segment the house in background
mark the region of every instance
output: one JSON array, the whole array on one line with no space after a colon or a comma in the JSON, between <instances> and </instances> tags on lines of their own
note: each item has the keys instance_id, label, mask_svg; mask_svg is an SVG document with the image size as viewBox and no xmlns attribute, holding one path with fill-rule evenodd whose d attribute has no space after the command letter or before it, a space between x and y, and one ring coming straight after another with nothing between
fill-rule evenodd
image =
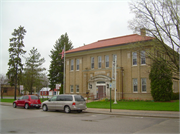
<instances>
[{"instance_id":1,"label":"house in background","mask_svg":"<svg viewBox=\"0 0 180 134\"><path fill-rule=\"evenodd\" d=\"M141 99L146 100L144 99L152 100L149 76L150 67L148 66L152 61L146 57L146 53L151 47L151 42L155 39L152 37L146 36L144 31L141 31L141 35L135 34L113 38L101 40L81 47L70 50L65 52L66 56L66 78L65 93L70 94L80 94L84 96L89 92L95 98L99 99L100 98L110 98L110 85L112 85L114 74L112 68L112 62L117 61L116 74L116 94L117 100L122 99ZM177 81L173 81L175 84L175 88L179 87ZM112 97L114 98L114 88L112 91ZM143 44L143 49L140 49L140 44ZM177 88L173 90L178 90Z\"/></svg>"},{"instance_id":2,"label":"house in background","mask_svg":"<svg viewBox=\"0 0 180 134\"><path fill-rule=\"evenodd\" d=\"M48 87L43 87L40 91L40 96L49 96L58 95L60 91L57 89L52 90Z\"/></svg>"}]
</instances>

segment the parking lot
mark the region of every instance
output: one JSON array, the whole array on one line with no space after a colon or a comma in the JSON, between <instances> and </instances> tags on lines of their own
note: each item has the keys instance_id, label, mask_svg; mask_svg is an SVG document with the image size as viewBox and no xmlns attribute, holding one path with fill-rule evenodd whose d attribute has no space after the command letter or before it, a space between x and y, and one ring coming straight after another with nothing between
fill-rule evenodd
<instances>
[{"instance_id":1,"label":"parking lot","mask_svg":"<svg viewBox=\"0 0 180 134\"><path fill-rule=\"evenodd\" d=\"M5 106L1 105L1 133L38 133L179 133L179 119L171 118L167 118L132 116L115 115L105 114L99 114L83 112L81 113L73 112L68 114L61 111L51 111L45 112L40 109L29 109L27 110L23 108L14 108L11 106Z\"/></svg>"}]
</instances>

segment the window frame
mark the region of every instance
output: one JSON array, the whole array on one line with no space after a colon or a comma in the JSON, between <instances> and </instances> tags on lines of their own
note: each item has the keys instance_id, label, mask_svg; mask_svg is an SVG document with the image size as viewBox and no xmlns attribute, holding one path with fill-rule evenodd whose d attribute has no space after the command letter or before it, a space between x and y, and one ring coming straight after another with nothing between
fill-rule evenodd
<instances>
[{"instance_id":1,"label":"window frame","mask_svg":"<svg viewBox=\"0 0 180 134\"><path fill-rule=\"evenodd\" d=\"M76 93L79 93L79 85L76 85Z\"/></svg>"},{"instance_id":2,"label":"window frame","mask_svg":"<svg viewBox=\"0 0 180 134\"><path fill-rule=\"evenodd\" d=\"M147 91L147 79L146 78L141 78L141 91L142 93L146 93ZM143 87L144 85L146 90L144 91L143 92ZM143 79L145 80L145 84L143 84Z\"/></svg>"},{"instance_id":3,"label":"window frame","mask_svg":"<svg viewBox=\"0 0 180 134\"><path fill-rule=\"evenodd\" d=\"M80 60L78 59L76 59L76 69L78 72L80 68L79 63L80 65Z\"/></svg>"},{"instance_id":4,"label":"window frame","mask_svg":"<svg viewBox=\"0 0 180 134\"><path fill-rule=\"evenodd\" d=\"M106 55L105 58L105 67L108 68L109 68L109 55ZM107 65L108 62L108 67Z\"/></svg>"},{"instance_id":5,"label":"window frame","mask_svg":"<svg viewBox=\"0 0 180 134\"><path fill-rule=\"evenodd\" d=\"M71 59L71 65L70 70L73 71L74 69L74 61L75 60Z\"/></svg>"},{"instance_id":6,"label":"window frame","mask_svg":"<svg viewBox=\"0 0 180 134\"><path fill-rule=\"evenodd\" d=\"M74 93L73 85L70 85L70 93Z\"/></svg>"},{"instance_id":7,"label":"window frame","mask_svg":"<svg viewBox=\"0 0 180 134\"><path fill-rule=\"evenodd\" d=\"M133 93L138 93L138 79L137 78L133 78L132 83L133 81ZM137 84L136 86L134 82L134 81L135 79ZM135 85L136 87L137 91L135 91Z\"/></svg>"},{"instance_id":8,"label":"window frame","mask_svg":"<svg viewBox=\"0 0 180 134\"><path fill-rule=\"evenodd\" d=\"M98 67L99 69L102 68L102 57L100 56L98 56Z\"/></svg>"},{"instance_id":9,"label":"window frame","mask_svg":"<svg viewBox=\"0 0 180 134\"><path fill-rule=\"evenodd\" d=\"M132 52L132 66L137 66L137 56L137 52ZM136 63L135 65L134 63L134 59ZM135 53L136 55L135 54L136 57L134 57L134 55Z\"/></svg>"},{"instance_id":10,"label":"window frame","mask_svg":"<svg viewBox=\"0 0 180 134\"><path fill-rule=\"evenodd\" d=\"M145 51L141 51L141 65L146 65L146 62ZM142 62L143 62L143 63L142 64Z\"/></svg>"},{"instance_id":11,"label":"window frame","mask_svg":"<svg viewBox=\"0 0 180 134\"><path fill-rule=\"evenodd\" d=\"M94 57L91 57L91 69L94 69Z\"/></svg>"}]
</instances>

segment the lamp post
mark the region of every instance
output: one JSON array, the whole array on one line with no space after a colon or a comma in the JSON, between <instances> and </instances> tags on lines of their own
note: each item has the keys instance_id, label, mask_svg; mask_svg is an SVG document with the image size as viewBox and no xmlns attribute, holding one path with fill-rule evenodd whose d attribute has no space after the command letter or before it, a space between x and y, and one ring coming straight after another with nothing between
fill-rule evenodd
<instances>
[{"instance_id":1,"label":"lamp post","mask_svg":"<svg viewBox=\"0 0 180 134\"><path fill-rule=\"evenodd\" d=\"M115 75L114 73L115 80L115 84L114 95L114 104L117 104L116 97L116 67L117 63L115 62L117 62L117 58L115 54L115 59L114 63L115 67L114 68L115 72L114 70Z\"/></svg>"}]
</instances>

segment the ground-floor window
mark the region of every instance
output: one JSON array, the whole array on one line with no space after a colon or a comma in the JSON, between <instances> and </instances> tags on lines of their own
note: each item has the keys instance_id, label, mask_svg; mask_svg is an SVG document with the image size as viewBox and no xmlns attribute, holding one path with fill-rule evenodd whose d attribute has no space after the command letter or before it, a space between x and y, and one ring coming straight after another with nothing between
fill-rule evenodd
<instances>
[{"instance_id":1,"label":"ground-floor window","mask_svg":"<svg viewBox=\"0 0 180 134\"><path fill-rule=\"evenodd\" d=\"M138 83L137 78L134 78L133 81L133 92L138 92Z\"/></svg>"},{"instance_id":2,"label":"ground-floor window","mask_svg":"<svg viewBox=\"0 0 180 134\"><path fill-rule=\"evenodd\" d=\"M141 86L142 92L146 92L146 78L142 78L141 81Z\"/></svg>"},{"instance_id":3,"label":"ground-floor window","mask_svg":"<svg viewBox=\"0 0 180 134\"><path fill-rule=\"evenodd\" d=\"M76 85L76 92L79 93L79 85Z\"/></svg>"},{"instance_id":4,"label":"ground-floor window","mask_svg":"<svg viewBox=\"0 0 180 134\"><path fill-rule=\"evenodd\" d=\"M73 93L73 85L70 85L70 92Z\"/></svg>"}]
</instances>

